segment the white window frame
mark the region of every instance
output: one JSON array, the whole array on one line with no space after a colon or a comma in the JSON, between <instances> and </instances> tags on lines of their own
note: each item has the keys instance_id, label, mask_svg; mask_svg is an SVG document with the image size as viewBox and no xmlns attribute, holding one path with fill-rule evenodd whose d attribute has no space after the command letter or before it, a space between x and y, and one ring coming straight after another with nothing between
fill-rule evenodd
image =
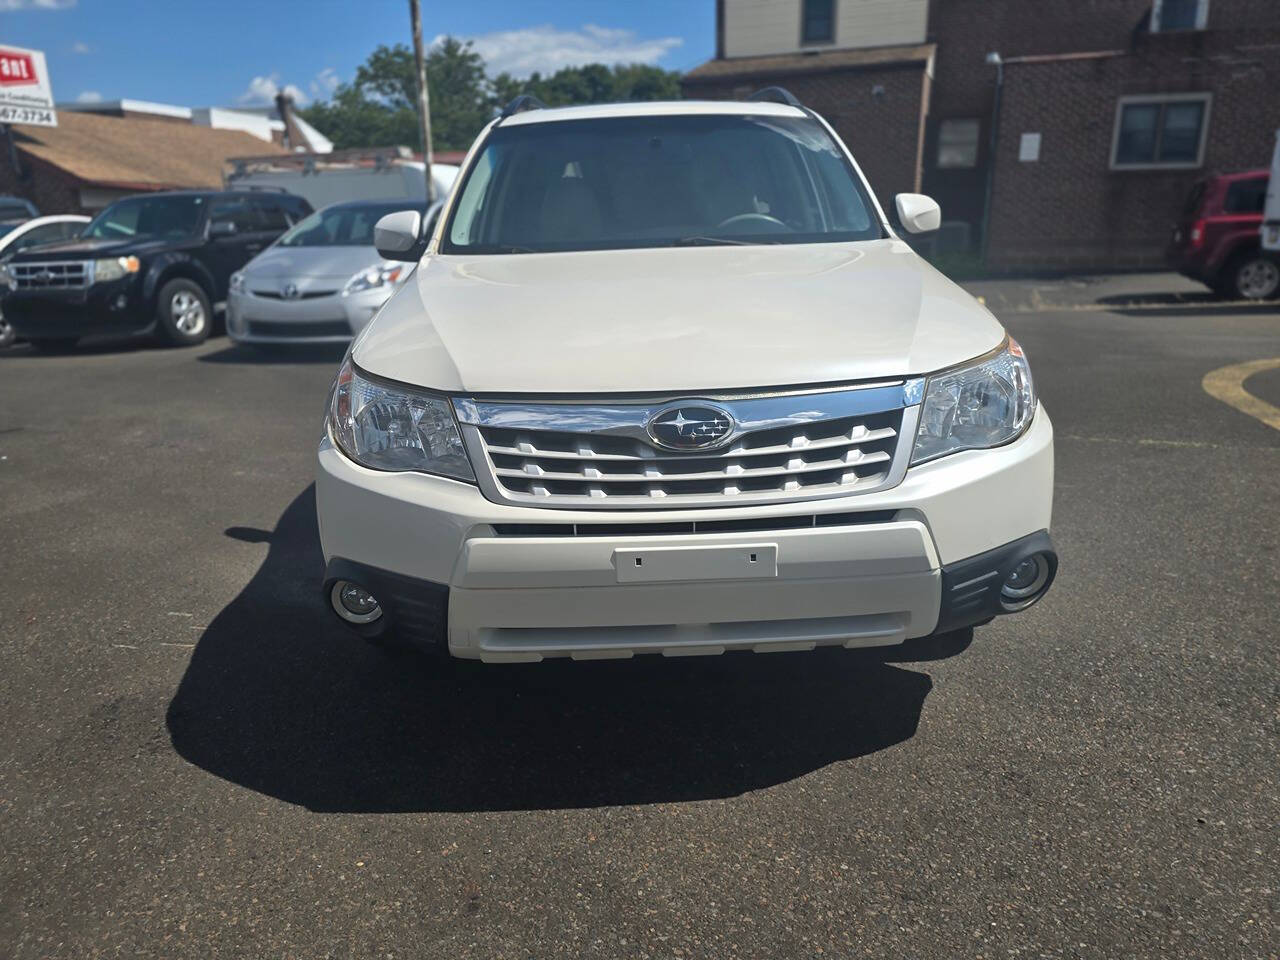
<instances>
[{"instance_id":1,"label":"white window frame","mask_svg":"<svg viewBox=\"0 0 1280 960\"><path fill-rule=\"evenodd\" d=\"M1150 24L1151 33L1165 32L1161 25L1165 0L1153 0ZM1194 30L1201 31L1207 28L1209 5L1210 0L1197 0L1196 20ZM1185 28L1174 32L1186 32Z\"/></svg>"},{"instance_id":2,"label":"white window frame","mask_svg":"<svg viewBox=\"0 0 1280 960\"><path fill-rule=\"evenodd\" d=\"M821 40L808 40L805 35L806 21L806 7L805 0L800 0L799 6L800 18L800 49L803 50L812 48L831 47L835 45L837 37L838 27L839 0L832 0L831 15L831 35L829 39Z\"/></svg>"},{"instance_id":3,"label":"white window frame","mask_svg":"<svg viewBox=\"0 0 1280 960\"><path fill-rule=\"evenodd\" d=\"M1206 143L1211 118L1212 94L1207 92L1188 92L1161 94L1138 94L1121 96L1117 99L1110 152L1110 169L1116 171L1196 169L1203 166ZM1143 104L1197 101L1203 103L1202 121L1195 162L1171 162L1117 163L1117 154L1123 114L1125 106Z\"/></svg>"}]
</instances>

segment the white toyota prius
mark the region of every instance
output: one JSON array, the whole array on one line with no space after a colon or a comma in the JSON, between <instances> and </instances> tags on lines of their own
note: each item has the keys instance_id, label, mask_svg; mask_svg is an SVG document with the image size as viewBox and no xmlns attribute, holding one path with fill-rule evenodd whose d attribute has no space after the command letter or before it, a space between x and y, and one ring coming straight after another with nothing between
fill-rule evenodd
<instances>
[{"instance_id":1,"label":"white toyota prius","mask_svg":"<svg viewBox=\"0 0 1280 960\"><path fill-rule=\"evenodd\" d=\"M384 216L374 233L382 257L418 265L352 344L333 385L318 461L317 506L326 571L324 597L338 617L365 636L488 661L706 654L888 645L970 627L1031 606L1051 587L1058 561L1049 533L1053 480L1052 426L1036 395L1026 355L990 312L921 259L896 233L845 146L824 120L775 87L746 102L649 103L550 109L521 97L479 135L435 229L425 237L416 211ZM927 196L897 195L898 230L936 230L941 211Z\"/></svg>"}]
</instances>

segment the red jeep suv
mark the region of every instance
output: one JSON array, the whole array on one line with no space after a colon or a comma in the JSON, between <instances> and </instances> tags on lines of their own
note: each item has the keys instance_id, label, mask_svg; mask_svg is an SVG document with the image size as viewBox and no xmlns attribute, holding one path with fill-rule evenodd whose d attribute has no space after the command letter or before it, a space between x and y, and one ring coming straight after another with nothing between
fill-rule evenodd
<instances>
[{"instance_id":1,"label":"red jeep suv","mask_svg":"<svg viewBox=\"0 0 1280 960\"><path fill-rule=\"evenodd\" d=\"M1167 251L1167 260L1172 268L1209 286L1222 296L1232 299L1266 299L1280 295L1280 259L1260 248L1260 233L1269 175L1267 168L1212 176L1196 183L1189 195Z\"/></svg>"}]
</instances>

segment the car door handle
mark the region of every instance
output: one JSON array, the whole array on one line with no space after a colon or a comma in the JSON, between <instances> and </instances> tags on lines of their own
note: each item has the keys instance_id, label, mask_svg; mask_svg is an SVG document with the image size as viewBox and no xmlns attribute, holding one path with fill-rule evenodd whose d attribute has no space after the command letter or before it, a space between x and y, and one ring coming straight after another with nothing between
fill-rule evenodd
<instances>
[{"instance_id":1,"label":"car door handle","mask_svg":"<svg viewBox=\"0 0 1280 960\"><path fill-rule=\"evenodd\" d=\"M261 251L263 248L263 244L259 243L255 243L253 244L248 244L244 247L248 252L255 253Z\"/></svg>"}]
</instances>

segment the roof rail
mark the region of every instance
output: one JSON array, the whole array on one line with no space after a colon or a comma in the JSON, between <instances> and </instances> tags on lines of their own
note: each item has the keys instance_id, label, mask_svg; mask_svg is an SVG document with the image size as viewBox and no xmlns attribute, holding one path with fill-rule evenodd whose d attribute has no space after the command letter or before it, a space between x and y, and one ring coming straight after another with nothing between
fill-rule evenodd
<instances>
[{"instance_id":1,"label":"roof rail","mask_svg":"<svg viewBox=\"0 0 1280 960\"><path fill-rule=\"evenodd\" d=\"M511 100L501 112L500 119L504 119L515 114L537 109L546 109L547 105L531 94L522 94Z\"/></svg>"},{"instance_id":2,"label":"roof rail","mask_svg":"<svg viewBox=\"0 0 1280 960\"><path fill-rule=\"evenodd\" d=\"M781 86L771 86L752 93L745 99L749 101L758 101L773 102L803 109L803 105L791 92Z\"/></svg>"}]
</instances>

